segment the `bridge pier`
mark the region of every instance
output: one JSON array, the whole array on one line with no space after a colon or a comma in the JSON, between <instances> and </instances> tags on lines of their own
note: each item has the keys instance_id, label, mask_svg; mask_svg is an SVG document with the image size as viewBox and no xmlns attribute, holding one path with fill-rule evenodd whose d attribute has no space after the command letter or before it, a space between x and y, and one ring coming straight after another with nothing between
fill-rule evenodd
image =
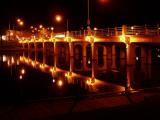
<instances>
[{"instance_id":1,"label":"bridge pier","mask_svg":"<svg viewBox=\"0 0 160 120\"><path fill-rule=\"evenodd\" d=\"M95 57L96 53L95 55L96 52L95 47L95 43L93 41L91 44L92 58L92 80L91 81L92 83L95 82L95 78L96 68L96 55Z\"/></svg>"},{"instance_id":2,"label":"bridge pier","mask_svg":"<svg viewBox=\"0 0 160 120\"><path fill-rule=\"evenodd\" d=\"M107 51L107 68L105 69L111 69L112 67L112 47L110 46L108 46L106 47Z\"/></svg>"},{"instance_id":3,"label":"bridge pier","mask_svg":"<svg viewBox=\"0 0 160 120\"><path fill-rule=\"evenodd\" d=\"M107 70L107 49L104 45L103 48L103 70Z\"/></svg>"},{"instance_id":4,"label":"bridge pier","mask_svg":"<svg viewBox=\"0 0 160 120\"><path fill-rule=\"evenodd\" d=\"M71 77L73 70L74 66L73 61L73 53L74 55L73 50L73 43L71 42L69 42L69 48L70 62L70 69L69 74Z\"/></svg>"},{"instance_id":5,"label":"bridge pier","mask_svg":"<svg viewBox=\"0 0 160 120\"><path fill-rule=\"evenodd\" d=\"M87 49L88 43L86 44L87 43L83 43L82 46L82 59L83 63L82 61L83 65L83 69L87 71L90 69L87 67L87 61L88 63L87 58Z\"/></svg>"},{"instance_id":6,"label":"bridge pier","mask_svg":"<svg viewBox=\"0 0 160 120\"><path fill-rule=\"evenodd\" d=\"M46 62L46 47L45 42L41 43L43 44L43 64L47 63Z\"/></svg>"},{"instance_id":7,"label":"bridge pier","mask_svg":"<svg viewBox=\"0 0 160 120\"><path fill-rule=\"evenodd\" d=\"M114 43L112 46L112 69L116 69L116 45Z\"/></svg>"},{"instance_id":8,"label":"bridge pier","mask_svg":"<svg viewBox=\"0 0 160 120\"><path fill-rule=\"evenodd\" d=\"M126 53L127 65L131 66L129 65L135 65L135 55L136 57L135 52L135 45L131 43L130 44L126 44Z\"/></svg>"}]
</instances>

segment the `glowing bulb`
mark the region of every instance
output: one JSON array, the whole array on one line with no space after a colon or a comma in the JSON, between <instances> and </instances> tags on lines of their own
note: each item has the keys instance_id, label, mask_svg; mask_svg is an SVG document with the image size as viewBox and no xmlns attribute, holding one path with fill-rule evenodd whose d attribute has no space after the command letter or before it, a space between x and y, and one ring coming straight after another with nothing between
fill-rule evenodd
<instances>
[{"instance_id":1,"label":"glowing bulb","mask_svg":"<svg viewBox=\"0 0 160 120\"><path fill-rule=\"evenodd\" d=\"M62 80L59 80L58 82L58 86L62 86L63 84Z\"/></svg>"},{"instance_id":2,"label":"glowing bulb","mask_svg":"<svg viewBox=\"0 0 160 120\"><path fill-rule=\"evenodd\" d=\"M23 74L25 74L25 69L22 69L21 72Z\"/></svg>"},{"instance_id":3,"label":"glowing bulb","mask_svg":"<svg viewBox=\"0 0 160 120\"><path fill-rule=\"evenodd\" d=\"M63 19L62 18L60 15L56 15L56 21L59 22Z\"/></svg>"}]
</instances>

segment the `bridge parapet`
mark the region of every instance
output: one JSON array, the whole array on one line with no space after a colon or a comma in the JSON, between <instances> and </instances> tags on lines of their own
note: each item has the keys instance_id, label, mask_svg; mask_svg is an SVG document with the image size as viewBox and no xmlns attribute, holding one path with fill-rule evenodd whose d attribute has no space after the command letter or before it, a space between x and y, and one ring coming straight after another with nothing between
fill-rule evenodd
<instances>
[{"instance_id":1,"label":"bridge parapet","mask_svg":"<svg viewBox=\"0 0 160 120\"><path fill-rule=\"evenodd\" d=\"M126 35L140 35L155 36L159 36L159 32L160 30L159 26L150 25L146 25L144 26L127 26L127 30Z\"/></svg>"},{"instance_id":2,"label":"bridge parapet","mask_svg":"<svg viewBox=\"0 0 160 120\"><path fill-rule=\"evenodd\" d=\"M108 28L101 29L91 30L90 28L90 31L86 30L82 31L70 31L70 36L73 37L81 37L81 38L88 35L88 34L93 36L102 37L113 36L128 35L134 35L138 36L142 35L151 36L159 36L160 34L160 29L159 25L149 25L139 26L133 25L135 26L129 26L123 25L122 27Z\"/></svg>"},{"instance_id":3,"label":"bridge parapet","mask_svg":"<svg viewBox=\"0 0 160 120\"><path fill-rule=\"evenodd\" d=\"M90 36L100 38L107 38L114 37L125 36L125 35L133 37L155 37L160 36L160 29L159 25L149 25L139 26L133 25L135 26L128 26L124 25L121 27L108 28L100 29L93 29L74 31L70 31L59 33L55 33L53 37L52 35L50 38L37 37L39 38L33 37L32 39L32 37L28 39L22 39L18 42L48 42L61 41L65 41L66 37L70 37L74 39L81 40L85 39L86 36Z\"/></svg>"}]
</instances>

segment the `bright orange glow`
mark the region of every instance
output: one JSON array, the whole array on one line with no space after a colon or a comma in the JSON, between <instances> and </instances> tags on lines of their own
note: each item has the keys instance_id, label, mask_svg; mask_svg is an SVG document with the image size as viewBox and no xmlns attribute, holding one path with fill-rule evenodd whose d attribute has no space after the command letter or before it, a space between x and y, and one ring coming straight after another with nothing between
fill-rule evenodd
<instances>
[{"instance_id":1,"label":"bright orange glow","mask_svg":"<svg viewBox=\"0 0 160 120\"><path fill-rule=\"evenodd\" d=\"M21 21L18 23L22 26L25 24L23 23L25 22Z\"/></svg>"},{"instance_id":2,"label":"bright orange glow","mask_svg":"<svg viewBox=\"0 0 160 120\"><path fill-rule=\"evenodd\" d=\"M21 72L23 74L25 74L25 69L22 69Z\"/></svg>"},{"instance_id":3,"label":"bright orange glow","mask_svg":"<svg viewBox=\"0 0 160 120\"><path fill-rule=\"evenodd\" d=\"M51 27L52 32L54 29L54 27Z\"/></svg>"},{"instance_id":4,"label":"bright orange glow","mask_svg":"<svg viewBox=\"0 0 160 120\"><path fill-rule=\"evenodd\" d=\"M95 31L99 29L95 27L94 28Z\"/></svg>"},{"instance_id":5,"label":"bright orange glow","mask_svg":"<svg viewBox=\"0 0 160 120\"><path fill-rule=\"evenodd\" d=\"M66 74L65 72L65 77L71 77L72 76L72 72L67 72Z\"/></svg>"},{"instance_id":6,"label":"bright orange glow","mask_svg":"<svg viewBox=\"0 0 160 120\"><path fill-rule=\"evenodd\" d=\"M87 41L93 43L95 38L92 36L86 36L85 39Z\"/></svg>"},{"instance_id":7,"label":"bright orange glow","mask_svg":"<svg viewBox=\"0 0 160 120\"><path fill-rule=\"evenodd\" d=\"M18 23L22 20L18 18L17 21Z\"/></svg>"},{"instance_id":8,"label":"bright orange glow","mask_svg":"<svg viewBox=\"0 0 160 120\"><path fill-rule=\"evenodd\" d=\"M61 15L56 15L56 21L59 22L63 19L62 18Z\"/></svg>"},{"instance_id":9,"label":"bright orange glow","mask_svg":"<svg viewBox=\"0 0 160 120\"><path fill-rule=\"evenodd\" d=\"M43 25L39 25L40 30L42 27L43 29Z\"/></svg>"},{"instance_id":10,"label":"bright orange glow","mask_svg":"<svg viewBox=\"0 0 160 120\"><path fill-rule=\"evenodd\" d=\"M19 79L22 79L23 78L21 74L19 77Z\"/></svg>"},{"instance_id":11,"label":"bright orange glow","mask_svg":"<svg viewBox=\"0 0 160 120\"><path fill-rule=\"evenodd\" d=\"M55 38L64 38L66 36L63 34L59 34L55 35Z\"/></svg>"},{"instance_id":12,"label":"bright orange glow","mask_svg":"<svg viewBox=\"0 0 160 120\"><path fill-rule=\"evenodd\" d=\"M33 29L33 26L30 26L31 29Z\"/></svg>"},{"instance_id":13,"label":"bright orange glow","mask_svg":"<svg viewBox=\"0 0 160 120\"><path fill-rule=\"evenodd\" d=\"M34 68L35 64L33 60L32 63L31 63Z\"/></svg>"},{"instance_id":14,"label":"bright orange glow","mask_svg":"<svg viewBox=\"0 0 160 120\"><path fill-rule=\"evenodd\" d=\"M132 31L134 28L132 25L131 27Z\"/></svg>"},{"instance_id":15,"label":"bright orange glow","mask_svg":"<svg viewBox=\"0 0 160 120\"><path fill-rule=\"evenodd\" d=\"M9 67L10 65L10 61L8 59L7 64Z\"/></svg>"},{"instance_id":16,"label":"bright orange glow","mask_svg":"<svg viewBox=\"0 0 160 120\"><path fill-rule=\"evenodd\" d=\"M17 65L19 65L19 59L17 62Z\"/></svg>"},{"instance_id":17,"label":"bright orange glow","mask_svg":"<svg viewBox=\"0 0 160 120\"><path fill-rule=\"evenodd\" d=\"M10 36L13 36L14 35L12 31L10 34Z\"/></svg>"},{"instance_id":18,"label":"bright orange glow","mask_svg":"<svg viewBox=\"0 0 160 120\"><path fill-rule=\"evenodd\" d=\"M62 80L59 80L58 82L58 86L62 86L63 84Z\"/></svg>"},{"instance_id":19,"label":"bright orange glow","mask_svg":"<svg viewBox=\"0 0 160 120\"><path fill-rule=\"evenodd\" d=\"M11 61L11 63L14 64L15 62L14 58L12 56Z\"/></svg>"},{"instance_id":20,"label":"bright orange glow","mask_svg":"<svg viewBox=\"0 0 160 120\"><path fill-rule=\"evenodd\" d=\"M7 59L6 55L3 55L3 62L6 62L7 60Z\"/></svg>"}]
</instances>

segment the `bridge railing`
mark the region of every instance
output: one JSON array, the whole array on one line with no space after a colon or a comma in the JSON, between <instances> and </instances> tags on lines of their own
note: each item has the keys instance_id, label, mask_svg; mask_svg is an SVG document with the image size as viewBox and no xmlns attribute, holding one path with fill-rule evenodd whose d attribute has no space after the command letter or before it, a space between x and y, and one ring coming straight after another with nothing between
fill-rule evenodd
<instances>
[{"instance_id":1,"label":"bridge railing","mask_svg":"<svg viewBox=\"0 0 160 120\"><path fill-rule=\"evenodd\" d=\"M90 29L86 30L72 31L59 33L55 33L53 37L62 38L63 38L67 36L74 37L74 38L78 38L82 39L84 37L88 35L90 35L98 37L116 36L123 35L121 34L126 35L143 36L145 35L150 36L159 36L160 34L160 29L159 25L150 25L138 26L136 25L132 26L128 26L124 25L120 27L109 28L99 29L93 29L95 30ZM50 40L49 39L51 38L45 38L45 37L41 35L42 36L35 36L32 38L33 37L29 38L26 39L35 39L39 40L41 38ZM20 39L23 40L23 38Z\"/></svg>"},{"instance_id":2,"label":"bridge railing","mask_svg":"<svg viewBox=\"0 0 160 120\"><path fill-rule=\"evenodd\" d=\"M78 30L80 31L70 31L69 34L70 38L71 37L81 38L86 35L83 34L86 33L82 30Z\"/></svg>"},{"instance_id":3,"label":"bridge railing","mask_svg":"<svg viewBox=\"0 0 160 120\"><path fill-rule=\"evenodd\" d=\"M133 25L135 26L126 26L110 28L99 29L91 30L92 29L87 30L71 31L69 32L69 36L72 37L78 38L82 38L88 35L90 35L100 37L114 36L118 36L123 34L128 35L134 35L138 36L145 35L151 35L149 36L155 35L153 36L158 35L160 35L160 27L156 25L149 25L139 26ZM65 36L67 36L66 32L65 34L64 32Z\"/></svg>"},{"instance_id":4,"label":"bridge railing","mask_svg":"<svg viewBox=\"0 0 160 120\"><path fill-rule=\"evenodd\" d=\"M94 35L93 33L94 36L99 36L103 37L108 36L115 36L116 32L115 33L115 28L107 28L105 29L101 29L95 30L93 31Z\"/></svg>"},{"instance_id":5,"label":"bridge railing","mask_svg":"<svg viewBox=\"0 0 160 120\"><path fill-rule=\"evenodd\" d=\"M145 33L145 27L143 26L127 26L126 33L124 34L129 35L144 35Z\"/></svg>"},{"instance_id":6,"label":"bridge railing","mask_svg":"<svg viewBox=\"0 0 160 120\"><path fill-rule=\"evenodd\" d=\"M150 25L146 25L144 26L127 26L126 35L151 35L149 36L155 35L159 35L160 31L160 28L158 26Z\"/></svg>"}]
</instances>

